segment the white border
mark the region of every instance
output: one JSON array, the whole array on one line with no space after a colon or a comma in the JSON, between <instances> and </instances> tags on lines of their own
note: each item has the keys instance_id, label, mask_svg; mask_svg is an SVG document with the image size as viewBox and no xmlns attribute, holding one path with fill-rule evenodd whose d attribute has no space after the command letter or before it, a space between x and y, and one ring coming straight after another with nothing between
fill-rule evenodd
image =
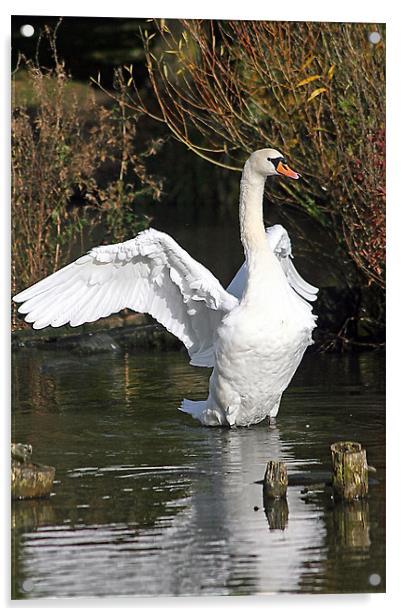
<instances>
[{"instance_id":1,"label":"white border","mask_svg":"<svg viewBox=\"0 0 402 616\"><path fill-rule=\"evenodd\" d=\"M395 4L390 0L379 2L366 0L364 4L347 0L337 0L333 2L302 0L249 0L242 2L231 0L196 0L192 2L183 0L152 0L148 2L128 1L119 1L112 3L81 2L74 0L67 2L55 2L37 0L34 4L26 0L18 0L9 3L11 13L18 15L56 15L75 16L158 17L175 18L184 17L193 18L238 19L258 19L298 21L349 21L372 22L387 21L395 12Z\"/></svg>"},{"instance_id":2,"label":"white border","mask_svg":"<svg viewBox=\"0 0 402 616\"><path fill-rule=\"evenodd\" d=\"M330 616L342 610L348 614L361 608L367 616L378 615L379 610L396 608L400 601L399 595L401 564L401 488L399 455L402 448L400 424L401 405L398 385L401 380L401 295L400 291L402 263L400 232L402 206L398 184L401 180L401 144L400 118L402 101L401 76L401 53L402 27L401 11L395 0L355 2L344 0L329 2L305 0L248 0L242 3L231 0L204 0L192 3L176 0L153 0L149 2L121 1L112 3L86 2L71 0L67 2L18 1L2 3L0 25L2 30L3 76L1 100L2 136L1 161L3 203L1 209L0 237L1 241L1 329L0 334L2 391L3 443L1 458L5 465L0 475L2 502L7 503L9 498L8 459L10 426L8 417L10 396L9 387L9 213L9 81L10 15L32 15L166 17L257 19L300 21L334 21L387 22L387 267L388 341L387 364L387 537L387 593L383 595L307 595L231 598L180 599L168 598L158 599L46 600L15 602L9 602L9 508L6 515L2 506L2 545L7 547L3 552L3 567L0 573L2 607L18 612L27 608L36 612L48 607L52 609L135 609L135 613L163 613L167 616L186 610L197 616L207 609L229 610L241 614L247 607L257 614L265 612L287 614L291 610L301 616L318 612Z\"/></svg>"}]
</instances>

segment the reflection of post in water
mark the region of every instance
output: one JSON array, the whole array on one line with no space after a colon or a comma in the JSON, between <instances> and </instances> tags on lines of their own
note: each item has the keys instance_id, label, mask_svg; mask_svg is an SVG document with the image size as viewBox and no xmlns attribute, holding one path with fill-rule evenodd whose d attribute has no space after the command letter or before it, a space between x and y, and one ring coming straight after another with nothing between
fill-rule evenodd
<instances>
[{"instance_id":1,"label":"reflection of post in water","mask_svg":"<svg viewBox=\"0 0 402 616\"><path fill-rule=\"evenodd\" d=\"M346 503L335 503L333 511L333 528L336 545L342 548L364 549L370 547L369 522L369 503L364 499Z\"/></svg>"},{"instance_id":2,"label":"reflection of post in water","mask_svg":"<svg viewBox=\"0 0 402 616\"><path fill-rule=\"evenodd\" d=\"M31 531L41 526L46 526L55 523L57 517L52 504L48 499L31 499L29 500L21 500L13 501L11 515L11 526L13 530Z\"/></svg>"},{"instance_id":3,"label":"reflection of post in water","mask_svg":"<svg viewBox=\"0 0 402 616\"><path fill-rule=\"evenodd\" d=\"M267 464L266 470L263 482L263 498L264 508L270 529L273 530L278 529L283 530L286 528L288 520L288 506L286 497L288 482L288 478L285 463L273 460L269 460Z\"/></svg>"},{"instance_id":4,"label":"reflection of post in water","mask_svg":"<svg viewBox=\"0 0 402 616\"><path fill-rule=\"evenodd\" d=\"M16 599L27 598L23 590L26 577L26 569L24 557L25 533L34 531L42 526L47 526L57 524L57 517L52 505L48 499L31 499L29 500L15 500L12 502L11 515L11 549L13 556L11 582L11 598Z\"/></svg>"},{"instance_id":5,"label":"reflection of post in water","mask_svg":"<svg viewBox=\"0 0 402 616\"><path fill-rule=\"evenodd\" d=\"M267 497L265 488L263 490L263 499L264 509L270 530L283 530L287 527L289 512L287 500L286 498L274 499Z\"/></svg>"}]
</instances>

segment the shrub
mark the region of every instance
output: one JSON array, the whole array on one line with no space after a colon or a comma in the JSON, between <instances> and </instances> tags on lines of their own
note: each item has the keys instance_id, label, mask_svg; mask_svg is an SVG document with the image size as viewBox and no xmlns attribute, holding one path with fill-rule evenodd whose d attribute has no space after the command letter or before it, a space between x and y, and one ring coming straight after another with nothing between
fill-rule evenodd
<instances>
[{"instance_id":1,"label":"shrub","mask_svg":"<svg viewBox=\"0 0 402 616\"><path fill-rule=\"evenodd\" d=\"M44 69L33 62L21 59L13 77L12 136L12 291L20 290L64 265L78 247L81 253L91 234L96 236L98 242L122 241L146 226L149 218L136 212L136 204L145 193L157 199L161 191L161 183L146 172L146 157L154 152L158 144L151 149L140 152L136 140L136 115L119 102L122 93L117 91L114 104L100 105L93 88L74 85L54 47L54 62L53 69ZM54 46L54 41L48 31L49 39Z\"/></svg>"},{"instance_id":2,"label":"shrub","mask_svg":"<svg viewBox=\"0 0 402 616\"><path fill-rule=\"evenodd\" d=\"M384 176L385 70L385 53L383 41L373 46L367 36L372 29L379 30L384 38L386 27L363 24L188 20L176 21L154 20L154 33L144 31L143 36L149 80L154 95L151 103L144 101L132 75L127 75L127 83L133 90L127 105L165 123L173 135L198 155L217 165L239 171L247 154L254 150L268 145L283 150L303 177L303 182L296 184L277 182L269 188L276 199L289 204L298 204L336 239L342 260L347 256L356 266L356 281L384 287L385 249L385 180Z\"/></svg>"}]
</instances>

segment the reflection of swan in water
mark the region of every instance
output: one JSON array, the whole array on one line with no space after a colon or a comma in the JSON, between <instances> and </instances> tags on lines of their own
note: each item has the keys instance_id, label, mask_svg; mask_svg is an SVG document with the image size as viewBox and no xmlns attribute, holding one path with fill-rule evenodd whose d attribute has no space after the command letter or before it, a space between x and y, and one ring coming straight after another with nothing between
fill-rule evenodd
<instances>
[{"instance_id":1,"label":"reflection of swan in water","mask_svg":"<svg viewBox=\"0 0 402 616\"><path fill-rule=\"evenodd\" d=\"M254 482L263 476L267 457L279 458L285 461L289 469L298 469L290 447L284 440L278 428L260 429L249 431L204 431L200 445L205 453L204 460L197 459L197 471L186 478L188 496L178 500L164 501L165 514L149 525L104 524L94 528L86 526L68 527L47 525L36 534L25 534L23 548L29 559L24 564L26 579L44 580L51 595L75 594L136 595L202 595L243 593L294 592L311 587L312 575L325 580L328 567L336 567L339 560L339 544L337 548L338 557L328 564L322 554L328 543L325 517L317 514L317 506L303 502L299 487L288 489L289 522L285 530L270 530L263 510L262 487ZM354 544L347 536L345 547L356 546L354 525L353 530ZM190 429L188 446L192 445ZM329 541L337 542L338 534Z\"/></svg>"},{"instance_id":2,"label":"reflection of swan in water","mask_svg":"<svg viewBox=\"0 0 402 616\"><path fill-rule=\"evenodd\" d=\"M263 478L267 457L285 460L289 469L297 468L290 447L282 440L280 430L276 427L267 430L261 428L251 431L209 432L203 434L204 449L210 452L202 466L203 474L196 478L192 495L185 500L186 508L174 518L160 547L164 548L165 542L177 548L174 557L168 550L160 549L154 577L163 576L169 593L182 594L232 594L239 587L242 593L259 593L297 590L307 560L314 567L314 560L321 561L321 552L325 539L325 529L322 517L317 515L316 505L304 503L300 497L300 488L288 488L289 521L285 530L270 531L263 507L262 486L254 482ZM144 562L139 567L150 569L150 564Z\"/></svg>"},{"instance_id":3,"label":"reflection of swan in water","mask_svg":"<svg viewBox=\"0 0 402 616\"><path fill-rule=\"evenodd\" d=\"M226 291L208 270L197 262L168 235L150 229L123 243L95 248L74 262L15 296L14 301L23 303L19 309L36 330L48 326L56 327L69 323L73 326L96 320L125 308L149 313L182 341L187 348L193 365L214 368L210 381L208 399L201 401L184 400L180 409L207 425L248 426L278 414L281 397L293 376L311 339L315 321L309 301L314 301L318 290L301 278L292 264L290 240L285 229L278 224L265 232L263 221L263 199L265 180L270 176L287 176L296 180L300 176L290 169L281 153L272 149L263 149L253 153L245 164L241 180L240 201L240 232L246 259L244 264Z\"/></svg>"},{"instance_id":4,"label":"reflection of swan in water","mask_svg":"<svg viewBox=\"0 0 402 616\"><path fill-rule=\"evenodd\" d=\"M256 426L253 430L200 430L190 422L181 422L173 409L160 409L158 419L167 415L166 432L160 437L159 427L163 422L157 422L150 433L145 410L142 427L152 449L147 460L133 452L132 417L116 417L117 408L110 405L113 400L127 400L127 411L144 402L144 378L158 400L161 391L169 389L169 400L177 399L195 371L175 352L166 358L156 355L147 355L147 362L140 358L115 356L111 362L109 356L87 359L86 375L90 376L88 387L98 380L97 398L91 400L87 392L88 407L94 422L99 408L110 409L108 419L115 435L128 437L116 446L116 438L111 440L112 463L119 462L120 451L129 451L133 463L140 465L153 460L155 447L172 451L172 459L179 464L171 475L172 480L167 490L161 490L166 482L155 480L155 499L146 497L146 492L131 493L132 503L142 494L146 503L160 501L159 513L148 524L131 518L100 518L98 528L71 524L51 526L50 521L40 533L24 535L22 558L24 570L32 580L42 579L44 585L38 585L38 595L46 587L53 596L62 589L80 594L96 593L113 594L201 594L243 592L293 591L312 587L314 580L325 581L328 567L338 567L340 546L357 546L355 529L325 513L317 502L303 503L300 486L288 488L289 519L285 531L270 530L263 508L262 486L254 483L263 477L267 459L273 458L285 461L290 474L304 470L304 464L314 467L315 460L304 460L302 468L298 462L305 457L307 448L300 449L300 431L296 435L292 415L297 406L275 427ZM80 369L78 365L54 365L54 384L63 413L54 416L58 424L70 414L73 423L62 424L72 430L67 439L71 448L73 439L83 438L76 420L78 413L71 391L84 387L86 377ZM118 472L113 475L116 492L110 492L119 506L120 481ZM149 361L155 362L155 369L143 373L140 368ZM36 430L50 427L45 416L41 425L35 420ZM124 390L123 369L128 369L129 380ZM364 545L364 532L359 530L358 545ZM102 412L99 427L104 433L105 419ZM121 480L121 487L132 486L131 480ZM94 512L102 512L94 498ZM197 378L205 377L204 371L197 371ZM345 529L349 533L344 537L338 535ZM332 545L336 556L330 561ZM206 385L199 380L199 391ZM35 383L42 376L35 373Z\"/></svg>"}]
</instances>

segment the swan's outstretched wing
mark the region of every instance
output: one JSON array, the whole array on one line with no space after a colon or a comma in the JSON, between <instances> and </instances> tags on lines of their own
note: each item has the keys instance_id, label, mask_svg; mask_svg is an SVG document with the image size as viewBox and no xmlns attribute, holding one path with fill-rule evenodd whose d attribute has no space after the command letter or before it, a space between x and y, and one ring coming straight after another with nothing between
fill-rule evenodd
<instances>
[{"instance_id":1,"label":"swan's outstretched wing","mask_svg":"<svg viewBox=\"0 0 402 616\"><path fill-rule=\"evenodd\" d=\"M152 229L139 233L135 238L119 244L97 247L70 264L15 296L14 301L23 302L18 311L26 315L25 320L38 330L50 325L56 327L69 323L72 327L94 321L126 308L150 314L183 342L187 348L193 365L213 366L213 348L215 332L224 315L238 304L237 298L225 291L212 273L195 260L168 235Z\"/></svg>"},{"instance_id":2,"label":"swan's outstretched wing","mask_svg":"<svg viewBox=\"0 0 402 616\"><path fill-rule=\"evenodd\" d=\"M272 250L278 259L290 285L302 298L311 302L316 300L319 289L310 284L303 279L297 271L292 262L291 243L286 229L282 226L278 224L266 229L267 240ZM246 262L241 267L230 284L227 288L227 292L240 299L246 284L247 271Z\"/></svg>"}]
</instances>

